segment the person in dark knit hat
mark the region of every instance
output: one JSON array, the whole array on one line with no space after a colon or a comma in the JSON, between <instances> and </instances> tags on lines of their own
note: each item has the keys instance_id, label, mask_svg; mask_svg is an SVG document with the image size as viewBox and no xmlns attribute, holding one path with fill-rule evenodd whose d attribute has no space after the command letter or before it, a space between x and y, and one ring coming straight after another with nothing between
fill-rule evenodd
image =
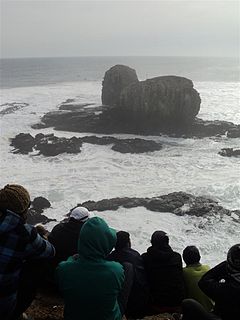
<instances>
[{"instance_id":1,"label":"person in dark knit hat","mask_svg":"<svg viewBox=\"0 0 240 320\"><path fill-rule=\"evenodd\" d=\"M194 300L188 299L183 301L183 320L198 320L219 319L223 320L240 319L240 244L236 244L229 249L227 256L227 260L221 263L210 270L204 275L199 282L199 286L201 290L215 302L213 313L206 312L199 303Z\"/></svg>"},{"instance_id":2,"label":"person in dark knit hat","mask_svg":"<svg viewBox=\"0 0 240 320\"><path fill-rule=\"evenodd\" d=\"M152 246L147 249L147 252L142 255L146 272L150 287L150 297L151 301L150 312L155 313L174 312L178 312L182 301L184 297L184 286L181 254L173 251L169 244L169 239L167 235L164 231L156 231L152 234L151 241Z\"/></svg>"},{"instance_id":3,"label":"person in dark knit hat","mask_svg":"<svg viewBox=\"0 0 240 320\"><path fill-rule=\"evenodd\" d=\"M200 303L207 311L211 311L213 307L213 303L202 291L199 287L198 284L199 281L206 272L210 270L210 268L208 265L204 265L200 263L201 256L199 251L196 246L187 246L183 252L183 259L186 264L186 268L183 268L183 272L185 288L186 298L190 298L194 299Z\"/></svg>"},{"instance_id":4,"label":"person in dark knit hat","mask_svg":"<svg viewBox=\"0 0 240 320\"><path fill-rule=\"evenodd\" d=\"M147 281L142 258L140 254L135 250L131 248L130 234L125 231L117 231L117 241L115 246L115 250L108 256L108 260L119 262L123 265L127 262L132 264L134 273L133 279L133 283L132 287L128 301L126 311L126 316L137 318L141 318L146 315L147 307L149 296L149 289Z\"/></svg>"},{"instance_id":5,"label":"person in dark knit hat","mask_svg":"<svg viewBox=\"0 0 240 320\"><path fill-rule=\"evenodd\" d=\"M29 280L25 283L26 278L25 269L29 260L39 258L48 258L54 256L55 251L53 246L39 235L34 227L25 223L30 202L30 196L27 190L20 185L14 184L9 184L0 190L0 320L16 319L22 314L31 303L34 297L34 292L35 287L33 283ZM32 278L30 273L27 277ZM29 287L34 291L30 292ZM26 285L27 289L23 287Z\"/></svg>"}]
</instances>

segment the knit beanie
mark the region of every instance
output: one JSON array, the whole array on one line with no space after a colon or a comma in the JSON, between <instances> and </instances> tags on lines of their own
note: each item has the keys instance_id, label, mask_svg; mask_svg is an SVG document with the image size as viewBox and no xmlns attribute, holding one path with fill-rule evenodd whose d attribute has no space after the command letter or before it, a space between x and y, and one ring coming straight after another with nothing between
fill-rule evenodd
<instances>
[{"instance_id":1,"label":"knit beanie","mask_svg":"<svg viewBox=\"0 0 240 320\"><path fill-rule=\"evenodd\" d=\"M163 247L169 244L169 239L166 232L162 231L155 231L152 235L151 239L151 243L153 247L159 247L157 248Z\"/></svg>"},{"instance_id":2,"label":"knit beanie","mask_svg":"<svg viewBox=\"0 0 240 320\"><path fill-rule=\"evenodd\" d=\"M128 232L124 231L120 231L118 232L117 233L117 241L115 247L118 250L120 250L129 246L130 246L130 234Z\"/></svg>"},{"instance_id":3,"label":"knit beanie","mask_svg":"<svg viewBox=\"0 0 240 320\"><path fill-rule=\"evenodd\" d=\"M28 192L25 188L20 185L14 184L9 184L4 187L4 188L0 190L0 209L9 210L20 215L23 215L27 210L31 202L30 201L30 196Z\"/></svg>"}]
</instances>

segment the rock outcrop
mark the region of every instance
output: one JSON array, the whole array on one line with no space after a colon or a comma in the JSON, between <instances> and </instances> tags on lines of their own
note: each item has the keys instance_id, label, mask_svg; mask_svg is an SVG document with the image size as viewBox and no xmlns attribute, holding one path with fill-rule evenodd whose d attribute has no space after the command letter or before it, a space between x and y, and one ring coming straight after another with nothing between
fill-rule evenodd
<instances>
[{"instance_id":1,"label":"rock outcrop","mask_svg":"<svg viewBox=\"0 0 240 320\"><path fill-rule=\"evenodd\" d=\"M105 199L98 201L87 201L77 205L83 206L87 208L91 211L96 211L117 210L119 207L130 208L141 206L145 207L149 210L157 212L170 212L179 216L187 215L198 216L221 215L231 215L233 212L240 220L240 212L236 211L231 211L220 206L217 201L210 199L206 197L196 196L183 192L175 192L165 195L158 196L150 198L141 198L135 197L131 198L127 197L120 198L118 197L109 199Z\"/></svg>"},{"instance_id":2,"label":"rock outcrop","mask_svg":"<svg viewBox=\"0 0 240 320\"><path fill-rule=\"evenodd\" d=\"M88 143L100 145L114 145L110 148L113 150L122 153L140 153L157 151L162 149L162 144L151 140L146 140L137 138L131 139L119 139L109 136L101 137L91 136L87 136L79 138L75 137L67 138L57 137L53 134L43 135L45 134L40 133L35 136L35 138L29 134L21 133L11 140L11 144L14 148L13 153L19 153L26 154L33 151L39 151L38 155L43 155L49 157L58 155L64 153L69 153L73 154L80 153L81 149L82 143ZM31 144L27 145L30 140Z\"/></svg>"},{"instance_id":3,"label":"rock outcrop","mask_svg":"<svg viewBox=\"0 0 240 320\"><path fill-rule=\"evenodd\" d=\"M49 201L45 198L41 196L42 197L37 197L32 201L31 206L28 211L27 217L27 221L25 221L29 224L35 225L39 223L44 224L45 224L51 221L57 221L54 219L48 218L48 217L42 214L44 210L45 209L50 208L51 205Z\"/></svg>"},{"instance_id":4,"label":"rock outcrop","mask_svg":"<svg viewBox=\"0 0 240 320\"><path fill-rule=\"evenodd\" d=\"M240 157L240 149L235 149L235 150L232 148L224 148L219 152L217 153L220 155L226 157Z\"/></svg>"},{"instance_id":5,"label":"rock outcrop","mask_svg":"<svg viewBox=\"0 0 240 320\"><path fill-rule=\"evenodd\" d=\"M123 89L127 87L131 84L135 82L138 82L138 78L135 70L127 66L121 65L116 65L112 67L105 73L102 85L102 103L105 105L115 106L119 106L121 93Z\"/></svg>"}]
</instances>

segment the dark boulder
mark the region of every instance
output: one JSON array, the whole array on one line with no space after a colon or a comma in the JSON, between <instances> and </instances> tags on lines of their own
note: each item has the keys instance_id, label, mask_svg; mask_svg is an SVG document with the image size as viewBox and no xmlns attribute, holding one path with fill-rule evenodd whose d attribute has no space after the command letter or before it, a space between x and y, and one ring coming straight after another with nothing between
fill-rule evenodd
<instances>
[{"instance_id":1,"label":"dark boulder","mask_svg":"<svg viewBox=\"0 0 240 320\"><path fill-rule=\"evenodd\" d=\"M33 148L35 144L35 140L33 136L30 135L32 134L21 133L17 135L12 139L11 138L11 143L10 145L14 147L16 150L17 148L20 153L26 154L29 152L33 151Z\"/></svg>"},{"instance_id":2,"label":"dark boulder","mask_svg":"<svg viewBox=\"0 0 240 320\"><path fill-rule=\"evenodd\" d=\"M238 125L234 127L229 129L227 133L227 137L232 138L240 138L240 125Z\"/></svg>"},{"instance_id":3,"label":"dark boulder","mask_svg":"<svg viewBox=\"0 0 240 320\"><path fill-rule=\"evenodd\" d=\"M232 148L224 148L219 152L217 153L220 155L226 157L240 157L240 149L235 149L235 150Z\"/></svg>"},{"instance_id":4,"label":"dark boulder","mask_svg":"<svg viewBox=\"0 0 240 320\"><path fill-rule=\"evenodd\" d=\"M115 106L119 106L120 98L121 93L124 88L135 82L138 82L138 78L135 70L127 66L121 65L116 65L112 67L105 73L102 85L102 103L105 105Z\"/></svg>"},{"instance_id":5,"label":"dark boulder","mask_svg":"<svg viewBox=\"0 0 240 320\"><path fill-rule=\"evenodd\" d=\"M112 150L117 151L123 153L140 153L157 151L162 149L162 144L158 143L154 141L136 138L134 139L129 139L119 140L113 145Z\"/></svg>"},{"instance_id":6,"label":"dark boulder","mask_svg":"<svg viewBox=\"0 0 240 320\"><path fill-rule=\"evenodd\" d=\"M31 204L32 208L33 208L40 213L41 211L42 213L44 209L52 207L51 206L51 204L48 199L45 198L41 196L39 197L34 198L34 199Z\"/></svg>"},{"instance_id":7,"label":"dark boulder","mask_svg":"<svg viewBox=\"0 0 240 320\"><path fill-rule=\"evenodd\" d=\"M52 219L42 214L44 210L45 209L49 208L51 205L51 204L46 198L39 196L41 197L37 197L32 201L31 206L28 211L27 217L27 221L26 221L28 224L35 225L39 223L44 224L45 224L51 221L56 221L56 219Z\"/></svg>"}]
</instances>

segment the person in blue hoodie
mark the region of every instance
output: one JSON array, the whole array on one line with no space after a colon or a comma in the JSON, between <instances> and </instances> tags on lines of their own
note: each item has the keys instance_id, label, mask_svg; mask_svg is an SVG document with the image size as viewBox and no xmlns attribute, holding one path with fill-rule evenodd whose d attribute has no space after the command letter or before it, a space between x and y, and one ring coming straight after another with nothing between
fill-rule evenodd
<instances>
[{"instance_id":1,"label":"person in blue hoodie","mask_svg":"<svg viewBox=\"0 0 240 320\"><path fill-rule=\"evenodd\" d=\"M34 297L34 293L29 291L30 285L24 291L24 282L22 277L26 275L24 271L27 262L36 259L53 257L55 253L54 247L39 235L34 227L25 223L30 202L30 196L27 190L20 185L13 184L9 184L0 190L0 320L16 319L22 314L29 305ZM28 270L34 273L34 270L30 270L27 266ZM32 290L35 284L31 284ZM31 278L30 273L28 278ZM28 284L30 284L29 279Z\"/></svg>"}]
</instances>

